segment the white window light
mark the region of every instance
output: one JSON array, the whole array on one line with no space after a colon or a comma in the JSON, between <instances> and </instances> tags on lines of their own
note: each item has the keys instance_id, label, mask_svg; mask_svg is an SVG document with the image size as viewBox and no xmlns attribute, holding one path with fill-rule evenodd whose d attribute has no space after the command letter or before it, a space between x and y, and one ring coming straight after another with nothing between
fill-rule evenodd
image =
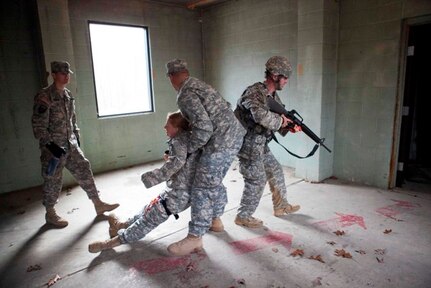
<instances>
[{"instance_id":1,"label":"white window light","mask_svg":"<svg viewBox=\"0 0 431 288\"><path fill-rule=\"evenodd\" d=\"M89 26L92 58L98 114L99 117L133 114L153 111L153 101L148 32L147 27L98 23L90 22Z\"/></svg>"}]
</instances>

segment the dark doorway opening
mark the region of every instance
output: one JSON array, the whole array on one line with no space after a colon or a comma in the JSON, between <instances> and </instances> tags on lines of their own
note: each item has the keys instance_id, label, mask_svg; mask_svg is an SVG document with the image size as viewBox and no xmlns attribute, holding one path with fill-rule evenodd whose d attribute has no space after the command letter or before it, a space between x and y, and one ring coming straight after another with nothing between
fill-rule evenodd
<instances>
[{"instance_id":1,"label":"dark doorway opening","mask_svg":"<svg viewBox=\"0 0 431 288\"><path fill-rule=\"evenodd\" d=\"M398 168L396 180L396 186L405 188L422 186L422 190L427 190L431 193L431 145L427 141L430 136L431 129L430 125L431 107L431 71L431 42L429 38L431 34L431 24L409 26L404 97L403 103L400 142L398 156Z\"/></svg>"}]
</instances>

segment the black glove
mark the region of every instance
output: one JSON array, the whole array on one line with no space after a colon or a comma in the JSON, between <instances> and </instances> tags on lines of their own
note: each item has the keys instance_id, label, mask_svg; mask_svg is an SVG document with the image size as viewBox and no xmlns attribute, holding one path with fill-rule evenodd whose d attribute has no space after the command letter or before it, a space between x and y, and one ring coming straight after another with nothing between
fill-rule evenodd
<instances>
[{"instance_id":1,"label":"black glove","mask_svg":"<svg viewBox=\"0 0 431 288\"><path fill-rule=\"evenodd\" d=\"M56 144L52 142L46 144L47 149L57 158L59 158L63 155L67 153L66 152L64 148L60 147Z\"/></svg>"}]
</instances>

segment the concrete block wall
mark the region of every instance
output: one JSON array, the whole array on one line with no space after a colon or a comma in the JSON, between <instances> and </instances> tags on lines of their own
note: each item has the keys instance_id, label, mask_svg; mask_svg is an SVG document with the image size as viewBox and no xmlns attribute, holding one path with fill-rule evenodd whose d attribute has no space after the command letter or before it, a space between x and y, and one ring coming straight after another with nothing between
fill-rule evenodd
<instances>
[{"instance_id":1,"label":"concrete block wall","mask_svg":"<svg viewBox=\"0 0 431 288\"><path fill-rule=\"evenodd\" d=\"M291 0L272 0L268 1L252 0L239 0L235 1L228 1L203 11L203 20L205 80L214 87L235 107L237 101L247 86L251 85L256 82L264 82L265 62L273 55L283 55L289 58L294 68L293 74L285 88L279 94L287 108L295 107L297 100L297 73L296 69L297 63L297 38L298 28L297 1ZM283 164L294 167L295 160L275 144L272 149ZM280 141L288 147L298 147L300 140L296 135L289 135L284 138L279 136Z\"/></svg>"},{"instance_id":2,"label":"concrete block wall","mask_svg":"<svg viewBox=\"0 0 431 288\"><path fill-rule=\"evenodd\" d=\"M319 137L324 137L326 146L332 149L334 141L336 82L336 74L338 23L338 4L333 1L298 1L298 97L297 108L306 119L306 123ZM319 149L313 157L296 161L296 175L311 181L320 181L332 176L333 154L323 149ZM299 150L302 155L306 155L311 150L315 143L302 133L303 144Z\"/></svg>"},{"instance_id":3,"label":"concrete block wall","mask_svg":"<svg viewBox=\"0 0 431 288\"><path fill-rule=\"evenodd\" d=\"M33 103L33 98L43 82L40 72L40 67L44 65L39 61L39 50L37 37L38 33L37 22L37 6L33 1L22 0L18 1L0 1L0 107L0 193L33 186L41 182L38 143L34 138L31 123L31 118Z\"/></svg>"},{"instance_id":4,"label":"concrete block wall","mask_svg":"<svg viewBox=\"0 0 431 288\"><path fill-rule=\"evenodd\" d=\"M191 73L199 78L203 78L201 25L199 21L199 13L180 7L141 0L125 1L103 0L52 0L12 1L1 1L0 91L0 116L1 122L0 135L1 159L0 194L42 184L40 168L38 143L33 137L31 125L31 116L34 96L46 80L43 69L50 72L50 61L62 59L70 62L74 73L69 87L76 98L76 110L82 138L81 147L89 160L95 173L159 159L166 148L166 136L163 128L167 112L176 110L176 94L165 74L165 62L177 57L187 59ZM142 25L149 28L155 108L155 112L142 115L104 119L98 119L94 89L88 31L88 20L122 24ZM66 169L63 176L65 185L76 183ZM39 55L35 46L40 40L42 49ZM40 23L41 38L38 34L38 19Z\"/></svg>"},{"instance_id":5,"label":"concrete block wall","mask_svg":"<svg viewBox=\"0 0 431 288\"><path fill-rule=\"evenodd\" d=\"M397 94L403 91L398 91L399 63L399 56L401 36L402 19L424 15L431 13L431 1L426 0L366 1L342 0L340 4L340 23L337 98L334 172L337 177L351 181L385 188L389 187L390 175L390 161L392 149L399 149L392 146L393 134L398 129L394 124L396 115Z\"/></svg>"},{"instance_id":6,"label":"concrete block wall","mask_svg":"<svg viewBox=\"0 0 431 288\"><path fill-rule=\"evenodd\" d=\"M84 0L69 1L69 9L72 32L72 38L75 54L77 86L78 92L77 103L84 149L91 162L95 172L109 170L159 159L166 148L166 135L163 128L167 113L176 110L176 93L166 77L165 63L174 58L186 59L189 65L191 73L198 77L202 77L201 34L198 11L188 11L182 7L170 6L144 1ZM89 20L110 23L147 26L149 30L155 108L155 112L142 115L98 119L94 86L89 39L88 24ZM124 75L129 72L123 71ZM105 9L100 7L110 7Z\"/></svg>"}]
</instances>

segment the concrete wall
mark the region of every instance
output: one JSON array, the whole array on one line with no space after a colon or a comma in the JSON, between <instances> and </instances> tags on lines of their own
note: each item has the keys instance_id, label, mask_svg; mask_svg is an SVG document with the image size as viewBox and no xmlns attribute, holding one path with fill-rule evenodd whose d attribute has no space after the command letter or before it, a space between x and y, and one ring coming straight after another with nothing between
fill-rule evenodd
<instances>
[{"instance_id":1,"label":"concrete wall","mask_svg":"<svg viewBox=\"0 0 431 288\"><path fill-rule=\"evenodd\" d=\"M259 81L264 81L265 64L269 57L276 55L283 55L289 58L294 68L297 66L298 10L297 0L273 0L269 1L253 0L238 0L236 1L229 1L204 11L203 20L205 80L219 90L222 95L235 106L238 99L247 86ZM285 88L279 95L287 107L296 107L298 102L297 85L298 77L295 69ZM273 150L284 165L295 167L295 161L275 145ZM284 138L280 137L281 142L294 150L300 145L300 138L295 135L289 135Z\"/></svg>"},{"instance_id":2,"label":"concrete wall","mask_svg":"<svg viewBox=\"0 0 431 288\"><path fill-rule=\"evenodd\" d=\"M317 134L327 138L327 145L333 147L335 112L337 32L338 24L338 4L333 1L297 0L270 0L266 1L250 0L227 1L226 3L204 10L203 19L205 73L206 81L214 85L234 105L246 87L258 81L264 81L265 62L273 55L283 55L289 58L294 68L293 74L284 90L279 93L288 110L296 109L305 120L306 124ZM306 160L296 160L275 143L270 143L271 149L282 164L296 168L296 175L311 181L319 181L332 175L332 154L319 149L314 157ZM305 156L314 147L314 142L302 133L279 137L280 142L294 152Z\"/></svg>"},{"instance_id":3,"label":"concrete wall","mask_svg":"<svg viewBox=\"0 0 431 288\"><path fill-rule=\"evenodd\" d=\"M201 28L198 11L188 11L181 7L144 1L86 0L43 0L33 1L34 10L28 12L28 1L21 1L2 1L0 34L2 38L0 60L1 86L0 105L1 128L0 133L1 160L0 193L36 186L41 184L38 142L33 138L30 122L34 95L42 87L45 79L41 79L38 67L46 66L49 72L49 62L62 59L69 61L75 73L69 86L76 99L76 108L82 139L81 146L91 163L95 173L159 159L166 147L166 137L163 128L167 112L176 110L175 98L176 94L165 75L165 63L175 57L187 59L192 75L203 78ZM124 24L143 25L149 28L155 107L155 112L144 115L98 119L93 80L88 31L88 20ZM41 36L37 37L37 19L31 23L29 15L39 15ZM75 183L69 173L65 172L65 185ZM42 42L41 55L37 55L37 48L33 42Z\"/></svg>"},{"instance_id":4,"label":"concrete wall","mask_svg":"<svg viewBox=\"0 0 431 288\"><path fill-rule=\"evenodd\" d=\"M340 4L340 25L337 98L335 155L334 162L334 173L337 177L351 181L387 188L389 184L391 151L399 147L392 147L393 134L399 128L394 126L394 120L397 116L396 106L397 100L398 87L399 67L400 61L399 57L402 23L403 19L424 15L431 13L431 1L426 0L366 1L342 0Z\"/></svg>"},{"instance_id":5,"label":"concrete wall","mask_svg":"<svg viewBox=\"0 0 431 288\"><path fill-rule=\"evenodd\" d=\"M18 1L0 1L0 8L0 172L0 192L10 191L26 187L31 187L41 182L38 143L34 140L31 125L31 118L33 102L33 97L42 84L43 80L40 76L41 66L37 35L38 36L36 4L31 1L22 0Z\"/></svg>"}]
</instances>

